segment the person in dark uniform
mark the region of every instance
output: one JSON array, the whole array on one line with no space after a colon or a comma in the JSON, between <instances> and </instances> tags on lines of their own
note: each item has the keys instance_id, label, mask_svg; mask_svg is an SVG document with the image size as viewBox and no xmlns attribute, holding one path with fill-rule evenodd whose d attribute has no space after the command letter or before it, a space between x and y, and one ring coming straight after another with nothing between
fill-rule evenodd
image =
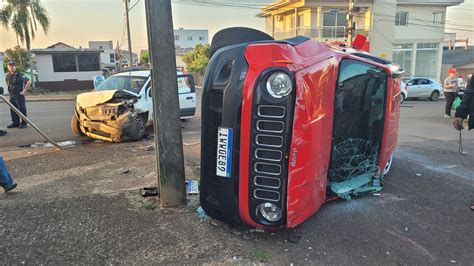
<instances>
[{"instance_id":1,"label":"person in dark uniform","mask_svg":"<svg viewBox=\"0 0 474 266\"><path fill-rule=\"evenodd\" d=\"M25 96L26 92L30 89L31 81L20 73L16 71L16 67L13 61L8 61L8 72L6 76L6 83L10 96L10 101L23 115L27 115ZM27 125L26 121L20 121L20 117L12 110L10 110L12 121L12 123L6 127L9 128L13 128L17 127L26 129Z\"/></svg>"}]
</instances>

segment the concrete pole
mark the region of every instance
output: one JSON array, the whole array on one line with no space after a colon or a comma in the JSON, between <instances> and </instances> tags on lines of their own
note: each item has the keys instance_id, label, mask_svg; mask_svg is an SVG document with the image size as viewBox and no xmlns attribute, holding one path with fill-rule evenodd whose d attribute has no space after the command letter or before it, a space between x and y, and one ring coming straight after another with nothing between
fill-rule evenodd
<instances>
[{"instance_id":1,"label":"concrete pole","mask_svg":"<svg viewBox=\"0 0 474 266\"><path fill-rule=\"evenodd\" d=\"M186 202L186 195L184 161L178 92L176 66L173 25L171 6L171 0L163 0L159 1L151 0L145 0L149 53L150 53L153 99L153 107L157 168L158 180L160 195L160 203L162 207L167 207L184 206Z\"/></svg>"},{"instance_id":2,"label":"concrete pole","mask_svg":"<svg viewBox=\"0 0 474 266\"><path fill-rule=\"evenodd\" d=\"M129 0L124 0L125 4L125 13L126 19L127 35L128 41L129 59L129 66L127 67L132 67L133 65L133 57L131 41L130 25L129 20L129 8L128 6Z\"/></svg>"}]
</instances>

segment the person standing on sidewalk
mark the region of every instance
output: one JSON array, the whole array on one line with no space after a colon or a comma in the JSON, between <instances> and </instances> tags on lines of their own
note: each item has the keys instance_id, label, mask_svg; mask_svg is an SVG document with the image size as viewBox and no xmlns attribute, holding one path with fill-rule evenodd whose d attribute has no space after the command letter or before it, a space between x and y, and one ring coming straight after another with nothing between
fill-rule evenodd
<instances>
[{"instance_id":1,"label":"person standing on sidewalk","mask_svg":"<svg viewBox=\"0 0 474 266\"><path fill-rule=\"evenodd\" d=\"M474 129L474 82L473 78L474 74L473 74L467 84L462 101L460 105L456 110L455 119L453 123L456 130L460 130L464 129L463 123L464 119L465 119L469 116L468 130Z\"/></svg>"},{"instance_id":2,"label":"person standing on sidewalk","mask_svg":"<svg viewBox=\"0 0 474 266\"><path fill-rule=\"evenodd\" d=\"M449 75L444 81L443 85L444 91L444 95L446 100L445 113L444 117L451 117L451 111L452 105L454 101L458 91L458 79L456 76L456 69L450 67L449 71Z\"/></svg>"},{"instance_id":3,"label":"person standing on sidewalk","mask_svg":"<svg viewBox=\"0 0 474 266\"><path fill-rule=\"evenodd\" d=\"M20 73L21 72L16 71L16 67L13 61L8 61L8 72L6 76L6 83L10 96L10 101L22 114L26 116L27 114L25 96L26 92L30 89L31 85L31 81ZM12 110L10 110L12 122L7 128L13 128L17 127L22 128L28 127L26 121L20 121L20 117Z\"/></svg>"},{"instance_id":4,"label":"person standing on sidewalk","mask_svg":"<svg viewBox=\"0 0 474 266\"><path fill-rule=\"evenodd\" d=\"M16 188L17 186L17 184L13 182L13 180L10 174L9 173L7 168L3 159L4 158L0 156L0 186L4 188L5 192L8 192Z\"/></svg>"}]
</instances>

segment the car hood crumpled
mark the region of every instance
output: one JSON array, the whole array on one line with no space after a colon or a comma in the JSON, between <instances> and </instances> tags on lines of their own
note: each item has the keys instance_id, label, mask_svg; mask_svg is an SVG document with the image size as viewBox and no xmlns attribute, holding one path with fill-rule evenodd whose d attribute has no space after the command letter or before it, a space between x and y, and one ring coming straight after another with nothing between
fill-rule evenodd
<instances>
[{"instance_id":1,"label":"car hood crumpled","mask_svg":"<svg viewBox=\"0 0 474 266\"><path fill-rule=\"evenodd\" d=\"M79 106L83 108L87 108L108 102L115 98L127 98L129 99L139 97L132 93L122 90L107 90L105 91L95 91L84 93L77 95L76 101Z\"/></svg>"}]
</instances>

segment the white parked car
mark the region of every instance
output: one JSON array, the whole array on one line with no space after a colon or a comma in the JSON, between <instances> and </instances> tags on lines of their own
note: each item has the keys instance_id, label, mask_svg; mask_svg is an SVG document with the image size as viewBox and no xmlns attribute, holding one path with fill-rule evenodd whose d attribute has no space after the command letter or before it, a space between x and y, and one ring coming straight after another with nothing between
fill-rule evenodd
<instances>
[{"instance_id":1,"label":"white parked car","mask_svg":"<svg viewBox=\"0 0 474 266\"><path fill-rule=\"evenodd\" d=\"M77 134L81 134L96 139L113 142L120 142L127 139L134 140L143 138L146 126L153 124L153 106L152 101L151 78L149 70L136 70L119 73L109 77L101 83L91 92L83 93L78 95L76 101L75 114L72 118L71 125L72 131ZM196 105L196 97L194 81L191 75L184 75L181 72L177 72L178 80L177 78L180 110L182 119L190 118L195 115Z\"/></svg>"},{"instance_id":2,"label":"white parked car","mask_svg":"<svg viewBox=\"0 0 474 266\"><path fill-rule=\"evenodd\" d=\"M430 78L422 77L411 77L409 78L404 78L403 80L406 84L406 88L409 94L409 98L428 98L432 101L437 101L442 93L443 93L443 89L442 85L438 82Z\"/></svg>"}]
</instances>

